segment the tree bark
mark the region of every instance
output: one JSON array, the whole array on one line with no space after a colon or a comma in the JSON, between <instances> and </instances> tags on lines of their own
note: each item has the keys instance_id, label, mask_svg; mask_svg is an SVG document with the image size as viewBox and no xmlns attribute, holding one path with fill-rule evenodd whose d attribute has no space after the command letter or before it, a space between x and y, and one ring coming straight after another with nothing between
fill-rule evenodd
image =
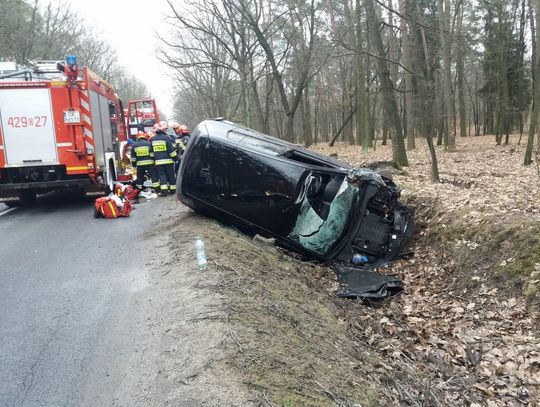
<instances>
[{"instance_id":1,"label":"tree bark","mask_svg":"<svg viewBox=\"0 0 540 407\"><path fill-rule=\"evenodd\" d=\"M357 117L357 123L356 127L357 135L357 144L362 145L363 152L368 152L370 137L369 124L369 105L366 84L364 55L362 54L363 44L363 39L360 0L356 0L356 77L356 95Z\"/></svg>"},{"instance_id":2,"label":"tree bark","mask_svg":"<svg viewBox=\"0 0 540 407\"><path fill-rule=\"evenodd\" d=\"M366 0L365 4L368 22L368 28L370 43L374 45L377 56L375 66L381 87L382 96L390 131L391 131L393 159L396 167L408 166L407 156L404 142L402 129L396 97L394 93L394 85L391 79L387 63L384 59L384 49L381 34L378 28L380 20L376 11L374 0Z\"/></svg>"},{"instance_id":3,"label":"tree bark","mask_svg":"<svg viewBox=\"0 0 540 407\"><path fill-rule=\"evenodd\" d=\"M403 65L409 70L404 72L405 85L404 92L405 118L406 116L405 124L407 144L407 149L410 150L415 149L414 119L413 106L413 86L412 75L409 71L411 71L410 48L409 29L408 31L407 21L405 17L405 0L398 0L399 12L401 16L400 21L400 27L402 38L402 49Z\"/></svg>"},{"instance_id":4,"label":"tree bark","mask_svg":"<svg viewBox=\"0 0 540 407\"><path fill-rule=\"evenodd\" d=\"M303 116L302 114L303 120L303 125L304 143L305 147L310 147L313 143L313 138L311 122L311 106L309 98L309 87L306 87L303 94Z\"/></svg>"},{"instance_id":5,"label":"tree bark","mask_svg":"<svg viewBox=\"0 0 540 407\"><path fill-rule=\"evenodd\" d=\"M428 85L434 83L434 79L430 64L430 58L424 29L419 23L421 20L421 12L417 2L416 6L413 10L413 17L411 20L411 27L412 37L421 42L421 45L416 44L417 52L413 53L415 60L415 65L418 69L423 66L424 68L424 77L416 80L415 108L419 123L419 131L426 139L430 153L431 161L431 177L433 182L440 182L438 164L435 147L433 141L433 131L434 127L433 116L433 107L434 109L433 97Z\"/></svg>"},{"instance_id":6,"label":"tree bark","mask_svg":"<svg viewBox=\"0 0 540 407\"><path fill-rule=\"evenodd\" d=\"M537 28L540 27L540 0L535 0L536 34L535 43L536 47L535 54L536 57L534 73L534 96L530 120L530 123L524 160L524 165L532 165L532 153L540 106L540 85L539 81L540 77L540 60L539 56L540 52L538 48L540 43L540 30Z\"/></svg>"},{"instance_id":7,"label":"tree bark","mask_svg":"<svg viewBox=\"0 0 540 407\"><path fill-rule=\"evenodd\" d=\"M446 146L448 151L455 151L455 135L454 122L455 118L454 105L454 101L452 92L451 73L451 48L450 17L450 0L438 0L439 9L440 34L443 56L443 90L446 119Z\"/></svg>"},{"instance_id":8,"label":"tree bark","mask_svg":"<svg viewBox=\"0 0 540 407\"><path fill-rule=\"evenodd\" d=\"M456 61L457 79L458 106L459 108L459 117L460 137L467 137L467 124L465 100L464 71L464 49L465 47L463 31L463 16L464 10L463 1L459 1L458 4L459 9L456 11L457 15L457 34L458 36Z\"/></svg>"}]
</instances>

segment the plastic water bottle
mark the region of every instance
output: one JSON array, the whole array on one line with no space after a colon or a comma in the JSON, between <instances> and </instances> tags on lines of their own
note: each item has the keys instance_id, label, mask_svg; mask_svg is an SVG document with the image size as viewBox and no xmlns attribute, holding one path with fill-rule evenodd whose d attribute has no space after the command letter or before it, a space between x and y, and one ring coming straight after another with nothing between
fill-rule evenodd
<instances>
[{"instance_id":1,"label":"plastic water bottle","mask_svg":"<svg viewBox=\"0 0 540 407\"><path fill-rule=\"evenodd\" d=\"M195 244L197 260L198 266L200 270L206 270L208 266L207 258L206 257L204 247L204 242L202 238L203 237L197 237Z\"/></svg>"},{"instance_id":2,"label":"plastic water bottle","mask_svg":"<svg viewBox=\"0 0 540 407\"><path fill-rule=\"evenodd\" d=\"M368 260L367 256L356 253L353 257L352 260L353 263L357 265L363 264L368 262Z\"/></svg>"}]
</instances>

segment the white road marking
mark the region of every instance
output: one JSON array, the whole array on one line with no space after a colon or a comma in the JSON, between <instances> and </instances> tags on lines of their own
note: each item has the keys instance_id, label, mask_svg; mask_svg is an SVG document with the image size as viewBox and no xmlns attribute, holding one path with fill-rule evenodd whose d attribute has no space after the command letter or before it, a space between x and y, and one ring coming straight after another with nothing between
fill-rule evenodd
<instances>
[{"instance_id":1,"label":"white road marking","mask_svg":"<svg viewBox=\"0 0 540 407\"><path fill-rule=\"evenodd\" d=\"M6 215L6 214L15 210L19 208L15 207L12 207L14 208L10 208L0 213L0 216Z\"/></svg>"}]
</instances>

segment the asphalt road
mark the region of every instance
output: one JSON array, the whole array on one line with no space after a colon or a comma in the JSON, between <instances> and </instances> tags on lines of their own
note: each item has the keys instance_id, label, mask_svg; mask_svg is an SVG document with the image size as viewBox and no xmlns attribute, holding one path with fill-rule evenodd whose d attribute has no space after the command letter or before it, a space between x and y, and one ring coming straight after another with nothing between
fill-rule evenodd
<instances>
[{"instance_id":1,"label":"asphalt road","mask_svg":"<svg viewBox=\"0 0 540 407\"><path fill-rule=\"evenodd\" d=\"M140 405L135 397L152 368L152 359L141 354L151 339L147 321L151 319L160 297L159 289L152 283L151 271L154 259L160 256L160 234L149 235L162 209L172 197L155 200L139 205L129 218L110 220L93 218L92 203L57 195L40 200L33 208L20 208L10 211L3 204L0 209L0 406L69 406Z\"/></svg>"}]
</instances>

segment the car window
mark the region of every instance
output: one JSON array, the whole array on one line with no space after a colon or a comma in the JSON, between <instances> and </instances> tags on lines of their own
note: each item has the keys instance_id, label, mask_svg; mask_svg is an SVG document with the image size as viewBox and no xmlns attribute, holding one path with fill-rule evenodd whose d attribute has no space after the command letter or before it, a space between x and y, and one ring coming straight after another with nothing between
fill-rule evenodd
<instances>
[{"instance_id":1,"label":"car window","mask_svg":"<svg viewBox=\"0 0 540 407\"><path fill-rule=\"evenodd\" d=\"M307 196L303 200L300 212L295 225L289 236L307 249L322 255L326 255L344 232L347 225L350 214L353 209L354 200L358 190L356 187L348 183L346 178L341 185L337 193L330 206L330 209L326 221L319 216L312 206Z\"/></svg>"},{"instance_id":2,"label":"car window","mask_svg":"<svg viewBox=\"0 0 540 407\"><path fill-rule=\"evenodd\" d=\"M274 143L270 141L248 135L232 130L227 133L226 139L236 145L241 145L257 151L262 152L276 156L281 154L287 151L288 149L278 143Z\"/></svg>"}]
</instances>

